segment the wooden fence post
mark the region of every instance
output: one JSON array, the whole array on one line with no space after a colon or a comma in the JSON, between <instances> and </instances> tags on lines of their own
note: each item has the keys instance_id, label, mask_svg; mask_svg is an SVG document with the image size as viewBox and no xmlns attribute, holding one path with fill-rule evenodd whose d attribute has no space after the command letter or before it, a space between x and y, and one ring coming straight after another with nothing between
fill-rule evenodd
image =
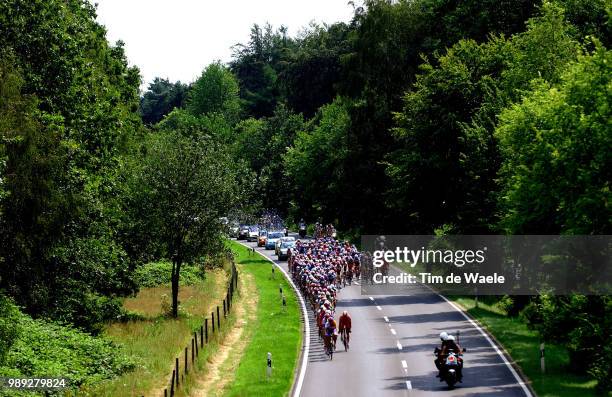
<instances>
[{"instance_id":1,"label":"wooden fence post","mask_svg":"<svg viewBox=\"0 0 612 397\"><path fill-rule=\"evenodd\" d=\"M180 374L179 367L179 360L177 356L175 363L176 379L176 386L177 390L179 386L179 372Z\"/></svg>"},{"instance_id":2,"label":"wooden fence post","mask_svg":"<svg viewBox=\"0 0 612 397\"><path fill-rule=\"evenodd\" d=\"M220 331L220 311L219 306L216 307L217 313L217 327Z\"/></svg>"},{"instance_id":3,"label":"wooden fence post","mask_svg":"<svg viewBox=\"0 0 612 397\"><path fill-rule=\"evenodd\" d=\"M174 368L173 371L171 381L171 385L170 396L173 397L174 397L174 393L175 375L176 370Z\"/></svg>"},{"instance_id":4,"label":"wooden fence post","mask_svg":"<svg viewBox=\"0 0 612 397\"><path fill-rule=\"evenodd\" d=\"M223 313L225 319L226 316L226 299L224 299L223 302Z\"/></svg>"},{"instance_id":5,"label":"wooden fence post","mask_svg":"<svg viewBox=\"0 0 612 397\"><path fill-rule=\"evenodd\" d=\"M200 348L203 348L204 338L204 333L203 335L204 331L203 330L204 326L201 326L200 329Z\"/></svg>"},{"instance_id":6,"label":"wooden fence post","mask_svg":"<svg viewBox=\"0 0 612 397\"><path fill-rule=\"evenodd\" d=\"M198 336L198 335L197 331L194 331L195 346L195 350L196 356L199 356Z\"/></svg>"},{"instance_id":7,"label":"wooden fence post","mask_svg":"<svg viewBox=\"0 0 612 397\"><path fill-rule=\"evenodd\" d=\"M192 367L193 369L193 364L195 360L195 342L194 338L192 338L191 345L191 355Z\"/></svg>"},{"instance_id":8,"label":"wooden fence post","mask_svg":"<svg viewBox=\"0 0 612 397\"><path fill-rule=\"evenodd\" d=\"M215 319L214 312L215 311L211 312L212 324L212 333L216 332L215 331Z\"/></svg>"},{"instance_id":9,"label":"wooden fence post","mask_svg":"<svg viewBox=\"0 0 612 397\"><path fill-rule=\"evenodd\" d=\"M185 363L184 370L185 375L188 374L188 347L185 347L185 355L184 359Z\"/></svg>"},{"instance_id":10,"label":"wooden fence post","mask_svg":"<svg viewBox=\"0 0 612 397\"><path fill-rule=\"evenodd\" d=\"M205 330L205 341L207 345L208 343L208 320L206 317L204 326Z\"/></svg>"}]
</instances>

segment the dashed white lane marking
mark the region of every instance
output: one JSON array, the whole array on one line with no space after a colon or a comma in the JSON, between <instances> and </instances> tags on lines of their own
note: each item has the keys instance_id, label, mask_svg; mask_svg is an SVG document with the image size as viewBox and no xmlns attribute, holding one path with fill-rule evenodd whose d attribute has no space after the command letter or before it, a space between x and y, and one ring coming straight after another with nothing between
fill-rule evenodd
<instances>
[{"instance_id":1,"label":"dashed white lane marking","mask_svg":"<svg viewBox=\"0 0 612 397\"><path fill-rule=\"evenodd\" d=\"M390 330L393 335L396 335L396 331L392 328Z\"/></svg>"},{"instance_id":2,"label":"dashed white lane marking","mask_svg":"<svg viewBox=\"0 0 612 397\"><path fill-rule=\"evenodd\" d=\"M381 307L377 305L376 308L380 311L383 309Z\"/></svg>"},{"instance_id":3,"label":"dashed white lane marking","mask_svg":"<svg viewBox=\"0 0 612 397\"><path fill-rule=\"evenodd\" d=\"M400 349L400 352L403 348L403 347L399 341L397 341L397 345L396 345L399 351Z\"/></svg>"},{"instance_id":4,"label":"dashed white lane marking","mask_svg":"<svg viewBox=\"0 0 612 397\"><path fill-rule=\"evenodd\" d=\"M463 310L448 299L444 296L438 293L433 289L425 284L424 287L428 289L432 292L440 297L445 301L453 308L457 311L473 326L478 330L483 337L487 340L494 350L499 356L507 367L515 379L522 389L526 397L533 397L533 395L522 379L518 374L512 365L501 351L497 345L477 323L466 314Z\"/></svg>"},{"instance_id":5,"label":"dashed white lane marking","mask_svg":"<svg viewBox=\"0 0 612 397\"><path fill-rule=\"evenodd\" d=\"M406 386L409 391L410 389L411 391L412 387L411 381L406 381Z\"/></svg>"},{"instance_id":6,"label":"dashed white lane marking","mask_svg":"<svg viewBox=\"0 0 612 397\"><path fill-rule=\"evenodd\" d=\"M402 360L401 363L403 368L406 369L407 369L407 364L406 360Z\"/></svg>"},{"instance_id":7,"label":"dashed white lane marking","mask_svg":"<svg viewBox=\"0 0 612 397\"><path fill-rule=\"evenodd\" d=\"M372 301L374 301L374 298L370 296L369 299Z\"/></svg>"},{"instance_id":8,"label":"dashed white lane marking","mask_svg":"<svg viewBox=\"0 0 612 397\"><path fill-rule=\"evenodd\" d=\"M388 324L389 320L387 316L386 316L384 316L385 323L386 321Z\"/></svg>"}]
</instances>

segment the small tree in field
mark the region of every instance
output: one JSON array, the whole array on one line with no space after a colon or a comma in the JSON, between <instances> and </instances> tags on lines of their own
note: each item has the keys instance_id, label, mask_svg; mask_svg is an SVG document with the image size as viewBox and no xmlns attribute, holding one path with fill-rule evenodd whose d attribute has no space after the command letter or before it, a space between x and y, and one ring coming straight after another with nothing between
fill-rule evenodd
<instances>
[{"instance_id":1,"label":"small tree in field","mask_svg":"<svg viewBox=\"0 0 612 397\"><path fill-rule=\"evenodd\" d=\"M142 150L142 156L137 159L131 185L132 197L128 207L134 228L142 241L141 250L157 250L156 254L165 256L171 259L172 263L171 283L172 287L172 314L175 318L178 314L178 297L181 266L185 263L196 261L204 255L220 250L223 243L219 218L227 213L238 200L240 188L237 180L240 174L234 166L226 152L222 150L209 138L204 136L188 137L176 132L162 131L149 137Z\"/></svg>"}]
</instances>

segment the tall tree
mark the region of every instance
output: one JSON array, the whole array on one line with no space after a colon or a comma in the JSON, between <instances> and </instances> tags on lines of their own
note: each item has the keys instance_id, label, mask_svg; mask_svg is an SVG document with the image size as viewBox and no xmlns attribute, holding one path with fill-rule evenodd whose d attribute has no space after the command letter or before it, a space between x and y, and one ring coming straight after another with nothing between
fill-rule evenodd
<instances>
[{"instance_id":1,"label":"tall tree","mask_svg":"<svg viewBox=\"0 0 612 397\"><path fill-rule=\"evenodd\" d=\"M304 114L305 117L312 117L321 106L332 102L337 93L338 86L343 76L342 57L350 53L350 47L348 39L350 29L348 25L343 23L336 23L329 26L312 24L300 34L296 41L294 50L289 52L284 68L280 75L280 87L289 107L295 112Z\"/></svg>"},{"instance_id":2,"label":"tall tree","mask_svg":"<svg viewBox=\"0 0 612 397\"><path fill-rule=\"evenodd\" d=\"M156 77L153 82L149 84L148 90L145 92L140 101L140 107L139 109L143 122L150 125L155 124L160 121L169 113L176 108L185 108L187 96L189 90L189 86L180 82L171 83L168 79L163 79Z\"/></svg>"},{"instance_id":3,"label":"tall tree","mask_svg":"<svg viewBox=\"0 0 612 397\"><path fill-rule=\"evenodd\" d=\"M203 72L200 78L194 82L191 90L189 96L187 108L192 114L198 116L212 114L218 114L223 116L227 120L231 122L237 122L240 113L239 90L238 83L232 72L219 62L216 62L209 65Z\"/></svg>"},{"instance_id":4,"label":"tall tree","mask_svg":"<svg viewBox=\"0 0 612 397\"><path fill-rule=\"evenodd\" d=\"M2 202L3 226L0 230L0 252L9 265L0 267L2 287L30 314L54 318L93 330L99 329L102 318L114 315L118 306L114 296L131 292L130 264L118 240L114 226L120 218L118 210L120 155L142 125L137 113L139 77L137 69L128 67L122 43L112 46L106 41L104 28L96 22L95 7L86 1L76 0L25 1L11 0L0 3L0 50L12 54L12 64L22 77L18 94L35 104L23 107L16 131L21 136L7 147L4 181L10 186L10 194Z\"/></svg>"},{"instance_id":5,"label":"tall tree","mask_svg":"<svg viewBox=\"0 0 612 397\"><path fill-rule=\"evenodd\" d=\"M293 144L283 157L286 174L290 182L288 186L293 186L291 208L292 215L297 219L302 218L313 221L320 218L332 222L337 222L339 214L335 210L339 205L337 200L344 195L339 182L344 179L345 172L344 168L345 158L351 149L348 139L349 116L345 104L341 98L337 98L333 103L323 106L317 116L311 120L308 127L303 130L299 131Z\"/></svg>"},{"instance_id":6,"label":"tall tree","mask_svg":"<svg viewBox=\"0 0 612 397\"><path fill-rule=\"evenodd\" d=\"M443 227L458 233L477 234L497 231L496 211L497 195L496 178L501 159L493 133L500 110L519 97L521 90L528 89L531 80L539 77L554 82L566 64L575 58L578 52L578 44L572 39L571 26L564 22L562 10L551 5L546 7L542 16L529 20L528 31L513 36L511 40L496 36L481 45L471 40L462 40L433 61L424 64L413 88L405 95L403 111L396 114L396 149L389 154L387 170L392 181L387 203L402 221L423 233L430 233L437 228Z\"/></svg>"},{"instance_id":7,"label":"tall tree","mask_svg":"<svg viewBox=\"0 0 612 397\"><path fill-rule=\"evenodd\" d=\"M221 251L223 246L222 234L223 226L218 218L226 215L240 200L240 173L227 153L216 141L204 135L194 136L186 136L176 131L162 131L149 135L142 151L142 156L134 165L134 173L130 185L130 196L126 204L126 210L132 214L133 226L138 232L146 236L143 240L153 247L163 256L172 260L171 284L172 288L172 313L175 318L178 314L179 275L184 262L197 262L205 255Z\"/></svg>"},{"instance_id":8,"label":"tall tree","mask_svg":"<svg viewBox=\"0 0 612 397\"><path fill-rule=\"evenodd\" d=\"M612 198L610 186L612 179L612 137L609 87L610 83L612 52L599 46L593 55L584 56L564 74L560 85L554 88L542 81L518 104L504 111L500 117L500 124L496 131L504 156L502 171L503 190L501 196L504 228L507 232L517 234L544 233L595 234L609 234L612 230L612 210L609 203Z\"/></svg>"},{"instance_id":9,"label":"tall tree","mask_svg":"<svg viewBox=\"0 0 612 397\"><path fill-rule=\"evenodd\" d=\"M288 57L294 46L293 40L287 36L287 29L282 26L275 31L271 25L267 24L262 28L256 24L252 27L249 43L245 44L237 44L234 48L233 59L229 66L240 82L240 96L243 102L247 115L256 118L272 116L281 97L278 79Z\"/></svg>"}]
</instances>

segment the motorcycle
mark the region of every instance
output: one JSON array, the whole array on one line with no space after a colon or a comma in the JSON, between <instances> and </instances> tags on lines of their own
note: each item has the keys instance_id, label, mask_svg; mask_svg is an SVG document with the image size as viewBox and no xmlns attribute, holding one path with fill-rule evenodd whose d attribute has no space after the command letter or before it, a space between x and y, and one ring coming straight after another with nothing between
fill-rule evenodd
<instances>
[{"instance_id":1,"label":"motorcycle","mask_svg":"<svg viewBox=\"0 0 612 397\"><path fill-rule=\"evenodd\" d=\"M447 383L448 387L452 389L455 385L461 379L460 375L462 371L462 362L461 353L466 352L464 348L459 354L452 350L449 350L448 354L445 359L440 372L441 380ZM434 350L434 354L437 358L440 351L439 347Z\"/></svg>"},{"instance_id":2,"label":"motorcycle","mask_svg":"<svg viewBox=\"0 0 612 397\"><path fill-rule=\"evenodd\" d=\"M299 234L300 238L305 238L306 236L306 230L307 232L306 224L300 224L299 227Z\"/></svg>"}]
</instances>

